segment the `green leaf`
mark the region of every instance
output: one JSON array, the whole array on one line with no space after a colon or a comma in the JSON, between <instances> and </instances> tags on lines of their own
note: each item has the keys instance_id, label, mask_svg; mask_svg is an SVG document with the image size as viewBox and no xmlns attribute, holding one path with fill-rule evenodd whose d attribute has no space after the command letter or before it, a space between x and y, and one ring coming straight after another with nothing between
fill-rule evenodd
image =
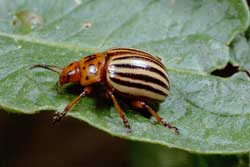
<instances>
[{"instance_id":1,"label":"green leaf","mask_svg":"<svg viewBox=\"0 0 250 167\"><path fill-rule=\"evenodd\" d=\"M92 97L82 99L80 103L75 106L69 114L113 135L128 139L149 142L201 153L241 153L250 151L250 124L249 120L250 112L250 81L233 78L222 78L210 75L213 70L224 67L231 58L229 48L225 44L230 42L237 33L245 31L249 23L249 14L246 2L237 0L186 1L126 0L114 1L69 0L61 2L45 0L29 1L13 1L1 0L0 11L0 69L0 106L7 111L11 112L32 114L44 110L52 110L61 111L76 96L65 89L61 92L56 90L55 85L58 78L55 73L39 69L33 70L28 69L35 63L57 65L62 67L87 55L92 53L114 47L134 47L151 53L157 56L161 57L169 72L171 85L170 95L166 101L160 105L158 113L165 119L180 129L180 136L159 125L126 107L126 113L132 128L132 133L128 135L113 105L105 104L96 98Z\"/></svg>"},{"instance_id":2,"label":"green leaf","mask_svg":"<svg viewBox=\"0 0 250 167\"><path fill-rule=\"evenodd\" d=\"M230 56L230 61L234 66L238 68L238 71L240 71L240 73L236 73L233 77L239 79L245 80L249 80L250 78L250 63L249 65L250 57L250 43L246 36L240 35L238 35L233 41L231 45ZM247 76L249 77L246 77Z\"/></svg>"},{"instance_id":3,"label":"green leaf","mask_svg":"<svg viewBox=\"0 0 250 167\"><path fill-rule=\"evenodd\" d=\"M250 42L244 36L240 35L236 37L232 43L231 52L231 61L236 65L240 66L241 69L244 69L249 70L250 68L250 55Z\"/></svg>"}]
</instances>

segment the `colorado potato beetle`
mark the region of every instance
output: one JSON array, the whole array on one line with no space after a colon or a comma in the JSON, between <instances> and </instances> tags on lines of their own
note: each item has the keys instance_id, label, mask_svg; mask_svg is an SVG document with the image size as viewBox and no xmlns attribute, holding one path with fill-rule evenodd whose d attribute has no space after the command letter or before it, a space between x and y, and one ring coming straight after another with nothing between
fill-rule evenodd
<instances>
[{"instance_id":1,"label":"colorado potato beetle","mask_svg":"<svg viewBox=\"0 0 250 167\"><path fill-rule=\"evenodd\" d=\"M155 57L148 53L139 50L128 48L118 48L116 49L111 49L100 53L96 53L85 57L75 62L71 63L64 68L60 68L52 65L48 65L38 64L33 66L33 68L40 67L59 73L59 79L58 83L62 86L68 83L77 83L83 86L83 91L71 102L66 106L63 112L56 112L53 118L55 123L61 120L77 101L78 101L83 97L90 94L93 90L93 86L96 85L104 86L107 94L112 101L127 130L131 130L127 117L117 101L117 96L124 98L130 103L132 107L139 109L143 109L147 111L160 123L166 127L173 130L177 133L179 133L178 129L165 121L151 108L149 104L163 102L168 95L170 86L167 72L165 67L162 63L159 58Z\"/></svg>"}]
</instances>

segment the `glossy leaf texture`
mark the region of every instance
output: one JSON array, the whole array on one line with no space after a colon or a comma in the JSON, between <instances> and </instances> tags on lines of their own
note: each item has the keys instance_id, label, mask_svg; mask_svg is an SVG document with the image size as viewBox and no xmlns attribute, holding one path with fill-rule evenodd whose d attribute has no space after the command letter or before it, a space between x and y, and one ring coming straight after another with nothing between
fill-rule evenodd
<instances>
[{"instance_id":1,"label":"glossy leaf texture","mask_svg":"<svg viewBox=\"0 0 250 167\"><path fill-rule=\"evenodd\" d=\"M246 30L249 24L249 12L245 1L235 0L211 0L207 1L183 0L111 0L70 0L62 1L36 0L31 1L25 0L18 0L14 1L0 0L0 105L4 109L10 112L32 114L45 110L60 111L77 95L66 88L61 91L56 90L55 84L58 78L55 73L41 69L29 70L33 64L50 64L62 67L89 54L115 47L132 47L146 51L161 58L169 71L171 86L170 95L164 103L160 104L158 112L162 117L180 129L180 136L158 124L152 119L146 118L134 110L130 109L122 102L132 128L132 134L127 133L119 117L112 104L94 97L85 98L73 108L69 115L84 121L113 135L132 140L154 143L200 153L241 153L250 151L250 83L248 79L241 79L237 77L222 78L210 74L213 70L223 68L228 62L233 60L229 45L236 35ZM249 66L247 59L243 62L238 61L240 65Z\"/></svg>"}]
</instances>

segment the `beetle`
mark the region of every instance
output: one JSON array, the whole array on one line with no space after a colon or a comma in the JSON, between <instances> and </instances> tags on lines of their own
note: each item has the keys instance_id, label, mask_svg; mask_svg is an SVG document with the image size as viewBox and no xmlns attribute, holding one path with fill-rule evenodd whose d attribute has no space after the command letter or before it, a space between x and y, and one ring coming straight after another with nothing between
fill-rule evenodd
<instances>
[{"instance_id":1,"label":"beetle","mask_svg":"<svg viewBox=\"0 0 250 167\"><path fill-rule=\"evenodd\" d=\"M58 84L62 86L68 83L75 83L79 84L83 87L83 91L71 102L66 106L63 112L56 112L53 118L55 123L60 121L72 107L73 105L83 97L89 95L93 90L93 86L100 85L105 87L105 92L112 101L116 109L126 128L130 131L131 129L127 118L123 110L117 100L117 96L125 98L134 108L147 110L156 120L164 126L175 131L178 135L180 130L163 120L154 110L149 104L155 103L157 104L164 101L168 95L170 86L168 75L165 67L159 58L140 50L129 48L117 48L113 49L110 49L103 52L93 54L71 63L64 68L62 68L51 65L36 64L32 67L35 68L39 67L47 69L58 73L59 77Z\"/></svg>"}]
</instances>

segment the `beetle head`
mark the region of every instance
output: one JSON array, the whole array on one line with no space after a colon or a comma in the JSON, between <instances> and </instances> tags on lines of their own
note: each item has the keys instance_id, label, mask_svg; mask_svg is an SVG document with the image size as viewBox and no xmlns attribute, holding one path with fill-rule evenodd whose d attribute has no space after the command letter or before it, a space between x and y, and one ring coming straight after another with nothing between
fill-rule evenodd
<instances>
[{"instance_id":1,"label":"beetle head","mask_svg":"<svg viewBox=\"0 0 250 167\"><path fill-rule=\"evenodd\" d=\"M79 62L74 62L70 64L65 67L60 74L59 78L59 82L60 86L62 86L67 83L74 82L72 83L79 82L81 78L80 69Z\"/></svg>"}]
</instances>

